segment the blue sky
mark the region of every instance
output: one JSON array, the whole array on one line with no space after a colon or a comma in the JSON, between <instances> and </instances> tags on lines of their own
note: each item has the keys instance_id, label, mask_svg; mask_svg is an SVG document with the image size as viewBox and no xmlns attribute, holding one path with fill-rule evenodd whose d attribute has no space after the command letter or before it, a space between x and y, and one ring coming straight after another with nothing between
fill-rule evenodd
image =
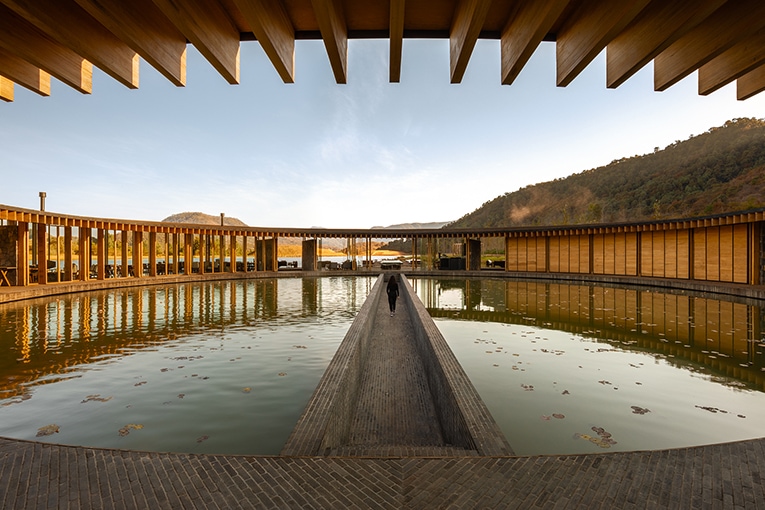
<instances>
[{"instance_id":1,"label":"blue sky","mask_svg":"<svg viewBox=\"0 0 765 510\"><path fill-rule=\"evenodd\" d=\"M512 87L500 85L499 41L479 41L461 85L449 84L448 40L405 40L400 84L388 83L388 42L384 40L350 40L347 85L336 85L321 41L296 42L296 84L284 85L256 42L241 43L241 85L228 85L191 45L187 53L187 87L176 88L145 62L141 62L140 88L132 91L95 69L93 95L83 95L53 79L51 97L43 98L16 86L16 102L0 104L0 203L37 209L39 191L47 191L46 209L65 214L158 221L176 212L193 211L234 216L253 226L368 228L399 223L454 220L501 194L605 164L622 157L647 153L738 117L765 117L765 93L743 102L735 100L735 83L706 97L698 96L696 73L664 92L654 92L651 64L614 91L605 88L605 54L601 54L568 88L555 87L555 46L543 42Z\"/></svg>"}]
</instances>

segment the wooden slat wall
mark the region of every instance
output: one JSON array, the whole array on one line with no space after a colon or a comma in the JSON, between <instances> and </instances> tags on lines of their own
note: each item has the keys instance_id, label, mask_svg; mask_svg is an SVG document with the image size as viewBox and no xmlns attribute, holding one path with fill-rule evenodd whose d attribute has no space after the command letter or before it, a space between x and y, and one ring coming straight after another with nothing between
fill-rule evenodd
<instances>
[{"instance_id":1,"label":"wooden slat wall","mask_svg":"<svg viewBox=\"0 0 765 510\"><path fill-rule=\"evenodd\" d=\"M733 227L733 254L732 258L733 268L733 281L736 283L749 283L749 260L750 254L749 229L746 224L738 224Z\"/></svg>"}]
</instances>

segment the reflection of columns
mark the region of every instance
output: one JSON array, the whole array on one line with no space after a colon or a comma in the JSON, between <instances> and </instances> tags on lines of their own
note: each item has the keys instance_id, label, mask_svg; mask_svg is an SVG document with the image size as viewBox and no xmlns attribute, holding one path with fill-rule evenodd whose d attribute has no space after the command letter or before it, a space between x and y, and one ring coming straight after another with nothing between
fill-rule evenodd
<instances>
[{"instance_id":1,"label":"reflection of columns","mask_svg":"<svg viewBox=\"0 0 765 510\"><path fill-rule=\"evenodd\" d=\"M303 282L303 313L315 316L319 308L318 303L319 302L318 297L319 292L318 285L318 278L302 278ZM316 241L314 238L314 244Z\"/></svg>"}]
</instances>

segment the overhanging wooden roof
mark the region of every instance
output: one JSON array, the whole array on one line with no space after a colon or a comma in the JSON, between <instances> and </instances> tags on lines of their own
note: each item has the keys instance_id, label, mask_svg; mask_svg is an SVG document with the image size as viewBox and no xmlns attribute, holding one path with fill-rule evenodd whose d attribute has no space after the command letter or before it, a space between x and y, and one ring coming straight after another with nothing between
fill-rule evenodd
<instances>
[{"instance_id":1,"label":"overhanging wooden roof","mask_svg":"<svg viewBox=\"0 0 765 510\"><path fill-rule=\"evenodd\" d=\"M735 80L739 100L750 97L765 89L765 3L761 0L507 0L79 0L0 0L0 99L13 101L14 82L44 96L50 94L51 75L82 93L92 92L92 69L94 65L130 89L139 87L139 59L145 60L178 87L186 83L186 45L192 43L229 84L240 82L240 41L258 40L284 83L293 82L295 39L322 39L337 83L347 82L347 43L349 38L388 38L390 42L390 81L400 81L403 38L449 38L450 44L451 83L460 83L478 38L499 39L501 46L501 83L511 85L542 40L556 42L557 86L567 86L605 47L607 60L606 87L616 87L653 60L655 90L663 90L697 70L700 94L706 95Z\"/></svg>"}]
</instances>

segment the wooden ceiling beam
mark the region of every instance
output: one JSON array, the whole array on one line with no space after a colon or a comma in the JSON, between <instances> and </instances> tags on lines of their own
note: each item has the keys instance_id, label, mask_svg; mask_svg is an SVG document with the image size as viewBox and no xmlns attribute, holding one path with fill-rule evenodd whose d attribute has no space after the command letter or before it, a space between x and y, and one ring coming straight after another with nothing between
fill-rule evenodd
<instances>
[{"instance_id":1,"label":"wooden ceiling beam","mask_svg":"<svg viewBox=\"0 0 765 510\"><path fill-rule=\"evenodd\" d=\"M14 99L14 82L0 75L0 100L8 102L12 102Z\"/></svg>"},{"instance_id":2,"label":"wooden ceiling beam","mask_svg":"<svg viewBox=\"0 0 765 510\"><path fill-rule=\"evenodd\" d=\"M284 83L294 83L295 45L295 30L283 4L278 0L233 0L252 30L256 38L276 69Z\"/></svg>"},{"instance_id":3,"label":"wooden ceiling beam","mask_svg":"<svg viewBox=\"0 0 765 510\"><path fill-rule=\"evenodd\" d=\"M580 4L566 20L557 36L556 51L557 85L565 87L605 48L607 44L631 22L649 2L649 0L639 0L623 2L614 2L610 0L592 0Z\"/></svg>"},{"instance_id":4,"label":"wooden ceiling beam","mask_svg":"<svg viewBox=\"0 0 765 510\"><path fill-rule=\"evenodd\" d=\"M0 0L4 4L53 39L66 46L85 58L116 80L131 89L139 88L139 58L135 52L84 10L71 0Z\"/></svg>"},{"instance_id":5,"label":"wooden ceiling beam","mask_svg":"<svg viewBox=\"0 0 765 510\"><path fill-rule=\"evenodd\" d=\"M687 0L653 0L624 31L617 35L607 46L607 88L616 88L649 63L652 59L719 8L727 0L696 0L694 9L689 9Z\"/></svg>"},{"instance_id":6,"label":"wooden ceiling beam","mask_svg":"<svg viewBox=\"0 0 765 510\"><path fill-rule=\"evenodd\" d=\"M123 0L75 0L78 4L100 23L122 40L172 83L177 86L184 86L186 81L186 61L187 39L156 6L151 0L131 0L127 3Z\"/></svg>"},{"instance_id":7,"label":"wooden ceiling beam","mask_svg":"<svg viewBox=\"0 0 765 510\"><path fill-rule=\"evenodd\" d=\"M761 29L758 33L734 46L700 68L698 73L699 95L707 95L713 92L753 70L765 63L765 29Z\"/></svg>"},{"instance_id":8,"label":"wooden ceiling beam","mask_svg":"<svg viewBox=\"0 0 765 510\"><path fill-rule=\"evenodd\" d=\"M737 0L729 1L711 15L654 58L654 86L657 91L665 90L738 43L756 32L765 25L765 3L760 0Z\"/></svg>"},{"instance_id":9,"label":"wooden ceiling beam","mask_svg":"<svg viewBox=\"0 0 765 510\"><path fill-rule=\"evenodd\" d=\"M553 0L542 2L535 0L525 0L518 3L518 8L509 19L501 34L501 48L502 84L507 85L512 84L537 48L571 0Z\"/></svg>"},{"instance_id":10,"label":"wooden ceiling beam","mask_svg":"<svg viewBox=\"0 0 765 510\"><path fill-rule=\"evenodd\" d=\"M483 26L492 0L460 0L456 7L450 30L450 75L451 83L455 84L460 83L462 79L478 37Z\"/></svg>"},{"instance_id":11,"label":"wooden ceiling beam","mask_svg":"<svg viewBox=\"0 0 765 510\"><path fill-rule=\"evenodd\" d=\"M389 33L390 45L389 81L397 84L400 80L402 57L405 10L405 0L390 0L390 10Z\"/></svg>"},{"instance_id":12,"label":"wooden ceiling beam","mask_svg":"<svg viewBox=\"0 0 765 510\"><path fill-rule=\"evenodd\" d=\"M765 90L765 65L764 64L741 77L737 81L737 100L745 100Z\"/></svg>"},{"instance_id":13,"label":"wooden ceiling beam","mask_svg":"<svg viewBox=\"0 0 765 510\"><path fill-rule=\"evenodd\" d=\"M4 5L0 5L0 47L7 51L47 72L79 92L88 94L92 92L92 64L88 61L70 49L54 41L41 31L26 21Z\"/></svg>"},{"instance_id":14,"label":"wooden ceiling beam","mask_svg":"<svg viewBox=\"0 0 765 510\"><path fill-rule=\"evenodd\" d=\"M50 74L11 53L0 48L0 73L8 79L42 96L49 96L51 88L50 85Z\"/></svg>"},{"instance_id":15,"label":"wooden ceiling beam","mask_svg":"<svg viewBox=\"0 0 765 510\"><path fill-rule=\"evenodd\" d=\"M177 28L200 52L229 84L238 84L240 73L240 34L225 10L217 0L152 0L155 4Z\"/></svg>"},{"instance_id":16,"label":"wooden ceiling beam","mask_svg":"<svg viewBox=\"0 0 765 510\"><path fill-rule=\"evenodd\" d=\"M344 14L340 0L311 0L320 31L337 84L347 84L347 65L348 31Z\"/></svg>"}]
</instances>

